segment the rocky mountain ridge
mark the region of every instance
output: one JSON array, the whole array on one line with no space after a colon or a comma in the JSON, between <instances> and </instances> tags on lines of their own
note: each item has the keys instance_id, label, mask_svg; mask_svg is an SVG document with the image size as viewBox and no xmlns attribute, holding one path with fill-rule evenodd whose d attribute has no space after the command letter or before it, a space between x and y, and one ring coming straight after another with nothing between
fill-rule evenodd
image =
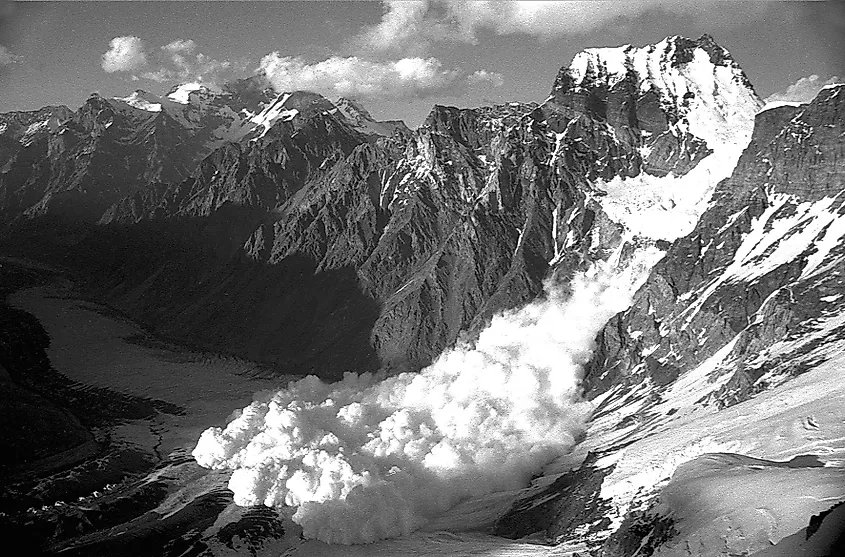
<instances>
[{"instance_id":1,"label":"rocky mountain ridge","mask_svg":"<svg viewBox=\"0 0 845 557\"><path fill-rule=\"evenodd\" d=\"M404 133L405 125L399 122L378 123L368 115L356 114L350 121L331 103L318 95L303 92L276 94L260 76L229 83L218 91L197 83L182 84L161 97L139 90L126 97L106 99L94 93L76 113L64 107L49 107L36 112L0 114L0 193L0 215L7 222L23 216L48 215L96 223L112 205L127 196L155 197L156 184L178 182L188 177L205 157L217 149L238 142L249 142L263 137L275 123L309 117L318 111L333 111L346 124L361 131L367 137Z\"/></svg>"},{"instance_id":2,"label":"rocky mountain ridge","mask_svg":"<svg viewBox=\"0 0 845 557\"><path fill-rule=\"evenodd\" d=\"M598 347L587 369L584 389L595 405L584 443L576 452L553 466L498 524L500 533L520 536L539 531L561 543L590 538L589 546L602 555L635 555L644 544L657 554L690 555L757 554L786 533L759 539L753 517L739 518L743 505L776 505L782 521L803 520L803 515L784 512L784 501L793 501L797 491L827 484L821 478L792 493L777 492L778 503L752 503L753 496L736 486L731 506L716 512L719 520L731 524L732 536L710 522L703 531L681 526L695 520L680 500L671 500L671 486L684 483L682 470L699 479L737 474L747 466L731 461L751 456L780 461L763 466L787 466L781 462L795 457L794 473L778 472L786 486L808 472L804 466L827 466L835 478L843 449L834 439L840 429L830 412L842 393L820 385L837 380L844 349L840 316L842 255L838 240L842 231L841 170L844 84L824 89L809 105L775 108L757 113L754 134L731 176L718 185L711 203L692 232L673 243L634 297L631 307L609 321L597 338ZM706 494L685 486L683 492L704 510L712 504ZM801 455L819 455L820 464L800 464ZM832 483L827 488L832 501L844 496ZM586 493L577 491L593 481L602 488ZM579 468L562 474L554 470L564 470L585 457ZM565 501L572 496L581 501L574 508ZM578 535L567 533L571 527L581 528ZM714 478L707 489L719 490Z\"/></svg>"}]
</instances>

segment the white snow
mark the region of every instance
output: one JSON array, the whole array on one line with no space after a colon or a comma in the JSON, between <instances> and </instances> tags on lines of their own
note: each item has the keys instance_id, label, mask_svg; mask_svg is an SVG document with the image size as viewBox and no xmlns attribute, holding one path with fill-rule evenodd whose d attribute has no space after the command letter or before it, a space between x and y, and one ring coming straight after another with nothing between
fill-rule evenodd
<instances>
[{"instance_id":1,"label":"white snow","mask_svg":"<svg viewBox=\"0 0 845 557\"><path fill-rule=\"evenodd\" d=\"M148 99L153 98L157 98L149 94L142 94L141 92L135 91L130 96L121 98L115 96L115 100L124 102L135 108L146 111L153 112L159 112L162 110L162 106L161 102L154 102Z\"/></svg>"},{"instance_id":2,"label":"white snow","mask_svg":"<svg viewBox=\"0 0 845 557\"><path fill-rule=\"evenodd\" d=\"M629 74L634 74L642 92L653 89L664 103L678 106L679 121L670 131L681 138L688 132L705 141L713 152L684 176L669 175L663 178L643 174L627 179L617 177L608 182L597 182L595 186L608 194L598 200L609 217L635 233L653 239L674 240L691 232L707 205L718 182L730 175L752 135L755 115L761 103L752 90L745 85L738 67L712 64L708 55L701 47L693 50L693 60L676 67L671 61L675 47L675 38L669 38L656 45L642 48L624 47L605 49L590 49L576 56L569 73L580 83L590 68L606 72L611 85ZM648 148L643 148L642 156L648 156ZM687 104L679 103L686 97Z\"/></svg>"},{"instance_id":3,"label":"white snow","mask_svg":"<svg viewBox=\"0 0 845 557\"><path fill-rule=\"evenodd\" d=\"M845 362L845 353L840 353L811 371L754 398L726 409L708 414L678 414L666 419L657 430L625 447L616 457L614 469L602 484L601 495L610 501L616 510L614 514L616 524L634 500L664 484L679 465L703 454L715 452L739 453L753 457L782 461L803 454L818 454L828 465L843 466L845 457L845 423L841 418L841 408L845 407L845 384L841 380L841 370ZM608 446L618 435L611 423L596 421L590 424L587 440L577 451L582 454ZM808 426L807 416L812 416L812 427ZM793 495L800 499L801 491Z\"/></svg>"},{"instance_id":4,"label":"white snow","mask_svg":"<svg viewBox=\"0 0 845 557\"><path fill-rule=\"evenodd\" d=\"M839 244L839 240L845 233L845 221L839 213L845 211L845 199L830 196L814 202L797 203L793 196L780 193L774 193L769 196L769 205L761 216L755 219L736 252L731 263L699 293L695 294L695 301L686 308L682 314L685 320L683 327L687 326L713 293L722 285L731 281L749 281L765 275L780 266L789 263L810 249L815 250L807 259L801 278L807 278L827 270L829 266L822 266L830 251Z\"/></svg>"},{"instance_id":5,"label":"white snow","mask_svg":"<svg viewBox=\"0 0 845 557\"><path fill-rule=\"evenodd\" d=\"M713 191L720 180L730 175L738 157L738 153L724 153L713 154L707 157L688 173L677 177L671 174L662 178L643 173L633 178L616 177L608 182L597 181L595 186L608 194L596 199L611 220L622 224L635 234L649 238L671 241L688 234L692 231L707 206Z\"/></svg>"},{"instance_id":6,"label":"white snow","mask_svg":"<svg viewBox=\"0 0 845 557\"><path fill-rule=\"evenodd\" d=\"M179 104L189 104L191 94L197 91L199 91L205 88L203 84L196 82L191 82L189 83L181 84L173 91L167 95L167 98Z\"/></svg>"},{"instance_id":7,"label":"white snow","mask_svg":"<svg viewBox=\"0 0 845 557\"><path fill-rule=\"evenodd\" d=\"M270 103L258 114L250 118L249 122L255 125L253 129L263 127L263 129L258 137L264 137L271 127L278 121L290 121L300 112L296 109L289 109L284 106L291 95L287 92L278 96L275 100Z\"/></svg>"},{"instance_id":8,"label":"white snow","mask_svg":"<svg viewBox=\"0 0 845 557\"><path fill-rule=\"evenodd\" d=\"M807 103L798 102L792 101L774 101L766 104L760 109L758 113L762 113L771 109L782 107L784 106L797 107L806 105Z\"/></svg>"}]
</instances>

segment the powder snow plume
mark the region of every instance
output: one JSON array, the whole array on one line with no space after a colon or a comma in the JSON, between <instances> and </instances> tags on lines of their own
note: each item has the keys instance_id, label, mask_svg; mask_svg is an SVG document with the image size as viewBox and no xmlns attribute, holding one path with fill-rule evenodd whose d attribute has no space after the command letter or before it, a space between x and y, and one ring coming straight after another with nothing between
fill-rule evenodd
<instances>
[{"instance_id":1,"label":"powder snow plume","mask_svg":"<svg viewBox=\"0 0 845 557\"><path fill-rule=\"evenodd\" d=\"M418 373L405 373L379 382L370 374L347 373L342 381L328 385L313 375L292 383L282 391L257 393L252 404L234 414L225 428L210 428L203 433L193 454L200 466L234 470L229 484L238 505L298 506L292 519L302 526L304 536L332 543L365 543L406 534L468 497L522 487L547 463L570 450L584 430L592 406L578 396L582 367L592 354L594 337L609 318L626 307L659 252L645 249L648 261L622 269L604 262L573 278L567 290L548 284L544 298L515 311L497 315L473 344L462 344L443 353L433 364Z\"/></svg>"}]
</instances>

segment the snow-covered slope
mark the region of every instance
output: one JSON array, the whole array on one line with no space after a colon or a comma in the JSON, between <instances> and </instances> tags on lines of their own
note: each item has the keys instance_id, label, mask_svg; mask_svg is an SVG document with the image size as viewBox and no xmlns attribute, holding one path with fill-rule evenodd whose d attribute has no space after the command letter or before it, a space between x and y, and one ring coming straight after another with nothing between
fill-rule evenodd
<instances>
[{"instance_id":1,"label":"snow-covered slope","mask_svg":"<svg viewBox=\"0 0 845 557\"><path fill-rule=\"evenodd\" d=\"M584 444L546 471L566 471L592 453L599 456L584 464L601 481L594 518L611 518L610 523L592 532L597 542L615 532L604 545L611 555L632 555L640 542L662 555L745 554L763 549L806 524L810 517L843 500L843 433L839 416L845 398L840 379L845 351L842 315L845 215L842 197L845 175L836 161L843 156L843 87L823 90L812 103L802 107L783 107L759 113L753 138L730 179L721 182L709 207L690 235L675 242L635 299L631 308L610 322L598 339L602 342L586 381L596 407ZM557 475L538 481L539 493L526 498L523 506L541 505ZM802 456L788 466L770 462L755 462L745 457L781 462ZM703 456L712 453L730 453L744 456ZM566 540L570 535L562 531L554 535Z\"/></svg>"}]
</instances>

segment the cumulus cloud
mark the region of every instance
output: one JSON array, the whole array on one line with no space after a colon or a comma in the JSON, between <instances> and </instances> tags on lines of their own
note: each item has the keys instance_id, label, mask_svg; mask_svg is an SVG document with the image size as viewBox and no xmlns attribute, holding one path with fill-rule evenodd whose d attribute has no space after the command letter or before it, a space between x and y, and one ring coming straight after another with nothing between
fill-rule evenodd
<instances>
[{"instance_id":1,"label":"cumulus cloud","mask_svg":"<svg viewBox=\"0 0 845 557\"><path fill-rule=\"evenodd\" d=\"M496 72L492 72L482 69L474 72L467 77L468 84L472 86L484 86L501 87L504 83L504 76L501 74Z\"/></svg>"},{"instance_id":2,"label":"cumulus cloud","mask_svg":"<svg viewBox=\"0 0 845 557\"><path fill-rule=\"evenodd\" d=\"M232 68L231 61L214 59L198 51L198 45L191 39L177 39L151 52L147 52L145 43L138 37L116 37L111 41L109 50L103 55L102 64L104 70L110 73L121 71L130 74L132 79L147 79L159 82L176 81L216 82L222 74Z\"/></svg>"},{"instance_id":3,"label":"cumulus cloud","mask_svg":"<svg viewBox=\"0 0 845 557\"><path fill-rule=\"evenodd\" d=\"M22 57L14 54L6 47L0 44L0 67L7 66L21 61Z\"/></svg>"},{"instance_id":4,"label":"cumulus cloud","mask_svg":"<svg viewBox=\"0 0 845 557\"><path fill-rule=\"evenodd\" d=\"M459 74L454 70L445 69L438 59L413 57L390 61L375 61L354 57L334 57L315 63L309 63L298 57L281 56L277 51L267 55L261 60L259 69L267 75L277 91L310 90L329 96L345 96L367 98L421 96L442 92L452 86Z\"/></svg>"},{"instance_id":5,"label":"cumulus cloud","mask_svg":"<svg viewBox=\"0 0 845 557\"><path fill-rule=\"evenodd\" d=\"M102 55L102 67L106 72L111 73L120 71L127 72L133 72L141 69L148 64L143 41L139 37L131 36L114 37L110 42L110 49Z\"/></svg>"},{"instance_id":6,"label":"cumulus cloud","mask_svg":"<svg viewBox=\"0 0 845 557\"><path fill-rule=\"evenodd\" d=\"M379 23L366 29L359 39L363 43L379 51L419 50L432 43L441 40L476 42L479 29L488 29L499 35L506 35L520 33L544 38L583 33L597 29L620 18L631 18L656 9L692 16L703 14L717 0L617 0L595 1L492 1L428 0L413 2L384 0L385 13ZM721 2L720 13L755 14L766 9L765 2ZM716 15L719 24L730 24L733 18ZM713 14L709 12L709 17L713 22Z\"/></svg>"},{"instance_id":7,"label":"cumulus cloud","mask_svg":"<svg viewBox=\"0 0 845 557\"><path fill-rule=\"evenodd\" d=\"M820 76L814 74L809 76L803 77L798 80L784 91L776 93L765 99L766 104L770 105L782 103L806 103L812 101L822 88L827 85L844 82L843 78L836 76L831 77L823 81Z\"/></svg>"},{"instance_id":8,"label":"cumulus cloud","mask_svg":"<svg viewBox=\"0 0 845 557\"><path fill-rule=\"evenodd\" d=\"M348 373L340 383L327 384L312 376L292 383L282 391L257 393L251 405L235 413L226 427L204 431L193 453L198 463L207 468L233 470L229 484L238 505L298 506L293 518L303 527L303 535L330 543L363 543L407 534L466 498L524 486L547 463L570 450L584 430L592 406L578 396L582 367L591 357L595 335L611 316L627 307L649 268L641 263L621 270L600 264L574 278L567 292L548 283L546 297L521 309L496 316L473 344L464 344L445 352L436 362L419 373L407 373L378 382L372 375Z\"/></svg>"}]
</instances>

